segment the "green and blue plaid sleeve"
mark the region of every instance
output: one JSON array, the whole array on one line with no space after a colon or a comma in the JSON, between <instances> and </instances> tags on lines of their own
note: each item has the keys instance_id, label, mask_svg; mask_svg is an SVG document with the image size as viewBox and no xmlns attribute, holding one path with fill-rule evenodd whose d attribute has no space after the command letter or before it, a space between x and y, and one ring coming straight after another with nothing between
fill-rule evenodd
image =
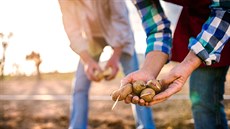
<instances>
[{"instance_id":1,"label":"green and blue plaid sleeve","mask_svg":"<svg viewBox=\"0 0 230 129\"><path fill-rule=\"evenodd\" d=\"M170 27L170 22L166 17L161 6L159 2L159 0L136 0L135 3L136 8L137 8L140 15L141 15L142 23L146 33L147 38L146 41L147 43L146 54L152 51L161 51L169 55L171 54L172 40L171 32Z\"/></svg>"},{"instance_id":2,"label":"green and blue plaid sleeve","mask_svg":"<svg viewBox=\"0 0 230 129\"><path fill-rule=\"evenodd\" d=\"M230 36L230 1L228 0L213 0L211 7L210 5L211 11L211 15L210 15L208 20L203 24L202 29L198 36L194 38L195 37L190 38L189 49L193 51L199 58L203 60L206 65L210 65L216 62L219 62L221 54L221 52L225 45L228 41Z\"/></svg>"}]
</instances>

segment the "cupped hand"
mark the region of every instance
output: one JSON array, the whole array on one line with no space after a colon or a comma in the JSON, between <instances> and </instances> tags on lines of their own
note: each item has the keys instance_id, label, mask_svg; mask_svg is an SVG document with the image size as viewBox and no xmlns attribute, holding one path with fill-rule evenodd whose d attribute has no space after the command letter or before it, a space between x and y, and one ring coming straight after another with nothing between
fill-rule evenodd
<instances>
[{"instance_id":1,"label":"cupped hand","mask_svg":"<svg viewBox=\"0 0 230 129\"><path fill-rule=\"evenodd\" d=\"M86 64L85 62L84 68L87 78L93 81L96 81L97 82L101 80L99 77L95 76L95 73L97 70L99 74L100 72L101 74L102 70L97 62L93 60L88 61Z\"/></svg>"},{"instance_id":2,"label":"cupped hand","mask_svg":"<svg viewBox=\"0 0 230 129\"><path fill-rule=\"evenodd\" d=\"M107 69L111 69L111 73L109 75L105 76L105 80L111 80L115 78L119 70L119 58L115 58L111 57L108 61L105 67L105 71Z\"/></svg>"},{"instance_id":3,"label":"cupped hand","mask_svg":"<svg viewBox=\"0 0 230 129\"><path fill-rule=\"evenodd\" d=\"M171 97L173 95L180 91L191 73L186 67L186 65L180 64L178 64L165 76L160 80L160 84L161 84L164 90L158 94L154 96L152 101L150 102L145 102L145 106L151 106L164 101Z\"/></svg>"},{"instance_id":4,"label":"cupped hand","mask_svg":"<svg viewBox=\"0 0 230 129\"><path fill-rule=\"evenodd\" d=\"M139 70L134 72L133 72L129 74L121 80L121 86L123 86L128 83L132 83L138 80L138 81L143 80L141 81L147 82L149 80L155 80L155 77L154 77L146 71L142 69ZM133 94L131 94L127 96L124 100L125 103L130 104L128 103L138 104L142 106L146 106L145 105L146 102L138 96Z\"/></svg>"}]
</instances>

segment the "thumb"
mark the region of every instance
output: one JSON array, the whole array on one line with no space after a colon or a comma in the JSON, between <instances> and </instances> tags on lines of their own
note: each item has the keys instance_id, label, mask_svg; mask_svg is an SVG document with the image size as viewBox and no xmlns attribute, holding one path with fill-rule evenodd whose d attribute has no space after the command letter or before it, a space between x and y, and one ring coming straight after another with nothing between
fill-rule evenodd
<instances>
[{"instance_id":1,"label":"thumb","mask_svg":"<svg viewBox=\"0 0 230 129\"><path fill-rule=\"evenodd\" d=\"M125 85L131 82L132 82L133 79L132 78L130 75L128 75L122 79L121 82L121 86Z\"/></svg>"},{"instance_id":2,"label":"thumb","mask_svg":"<svg viewBox=\"0 0 230 129\"><path fill-rule=\"evenodd\" d=\"M174 81L179 78L180 78L180 75L173 74L169 74L167 75L160 79L162 80L159 80L159 83L162 85L160 86L167 87L172 83L174 82L172 81Z\"/></svg>"}]
</instances>

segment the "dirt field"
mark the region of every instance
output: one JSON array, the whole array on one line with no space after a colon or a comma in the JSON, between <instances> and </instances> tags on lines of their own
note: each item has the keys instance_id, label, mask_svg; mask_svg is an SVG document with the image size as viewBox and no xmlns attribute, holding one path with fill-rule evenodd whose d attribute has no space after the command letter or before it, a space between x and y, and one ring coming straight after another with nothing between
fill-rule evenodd
<instances>
[{"instance_id":1,"label":"dirt field","mask_svg":"<svg viewBox=\"0 0 230 129\"><path fill-rule=\"evenodd\" d=\"M52 74L43 74L40 81L36 80L36 77L7 77L0 82L0 129L67 129L69 121L69 110L72 78L74 74L70 73L62 74L54 73ZM110 110L114 102L109 99L109 95L113 90L118 88L119 82L122 76L120 73L116 79L110 82L93 83L90 93L91 98L90 101L89 124L89 129L135 129L135 123L132 114L130 105L124 104L123 102L119 102L113 111ZM190 103L188 99L188 85L186 84L181 92L180 92L172 98L158 105L152 106L153 114L157 129L193 129L193 122L191 114ZM224 103L226 107L227 118L230 120L230 100L225 100ZM226 95L230 95L230 75L228 73L226 85ZM165 73L172 66L168 66L166 71L163 70L160 76L164 75Z\"/></svg>"}]
</instances>

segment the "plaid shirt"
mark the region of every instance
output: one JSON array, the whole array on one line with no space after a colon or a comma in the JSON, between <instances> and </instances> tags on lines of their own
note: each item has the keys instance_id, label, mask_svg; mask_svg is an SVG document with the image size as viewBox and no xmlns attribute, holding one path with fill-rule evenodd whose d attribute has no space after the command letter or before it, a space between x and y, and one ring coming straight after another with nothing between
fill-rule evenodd
<instances>
[{"instance_id":1,"label":"plaid shirt","mask_svg":"<svg viewBox=\"0 0 230 129\"><path fill-rule=\"evenodd\" d=\"M191 37L189 43L189 49L195 53L201 60L203 60L206 65L211 65L211 64L220 60L220 54L224 46L229 39L230 35L230 0L212 0L212 4L210 5L211 13L207 21L203 25L201 32L195 37ZM172 44L172 38L170 28L170 22L165 15L161 6L158 0L136 0L135 4L141 16L143 25L147 36L147 45L146 54L149 52L158 50L170 55Z\"/></svg>"}]
</instances>

